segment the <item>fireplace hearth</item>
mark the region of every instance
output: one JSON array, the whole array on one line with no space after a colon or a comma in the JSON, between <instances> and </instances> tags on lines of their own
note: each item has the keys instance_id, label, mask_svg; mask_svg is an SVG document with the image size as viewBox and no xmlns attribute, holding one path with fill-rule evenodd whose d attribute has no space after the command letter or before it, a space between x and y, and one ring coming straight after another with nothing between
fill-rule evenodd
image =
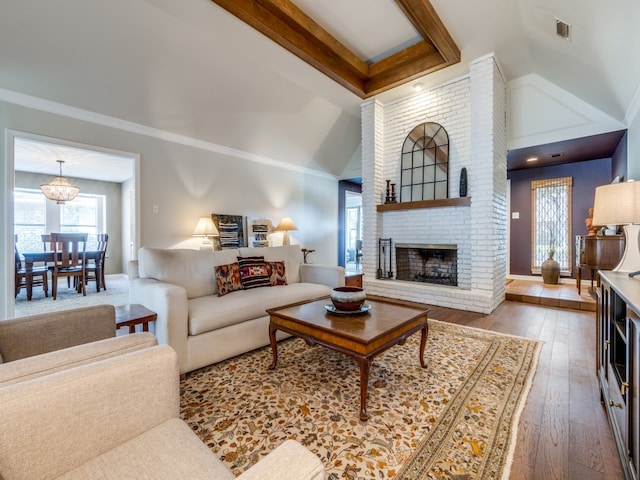
<instances>
[{"instance_id":1,"label":"fireplace hearth","mask_svg":"<svg viewBox=\"0 0 640 480\"><path fill-rule=\"evenodd\" d=\"M395 244L396 250L396 279L401 280L452 286L457 286L457 246L445 244L399 244Z\"/></svg>"}]
</instances>

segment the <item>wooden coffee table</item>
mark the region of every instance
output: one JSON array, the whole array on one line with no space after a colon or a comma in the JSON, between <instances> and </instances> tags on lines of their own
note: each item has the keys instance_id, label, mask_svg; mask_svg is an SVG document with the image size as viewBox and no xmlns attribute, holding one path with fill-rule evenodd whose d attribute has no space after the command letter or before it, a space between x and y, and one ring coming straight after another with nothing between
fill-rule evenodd
<instances>
[{"instance_id":1,"label":"wooden coffee table","mask_svg":"<svg viewBox=\"0 0 640 480\"><path fill-rule=\"evenodd\" d=\"M365 422L368 418L366 408L369 374L373 358L396 344L402 345L410 335L418 331L422 331L419 352L420 365L425 369L424 351L428 335L427 309L380 297L367 297L365 304L372 306L366 314L345 316L332 314L325 309L325 305L331 305L331 300L327 297L311 301L294 304L266 310L270 316L269 335L274 360L268 369L275 369L278 361L276 331L280 330L303 339L311 346L318 344L354 358L358 363L360 371L360 397L361 402L359 418Z\"/></svg>"}]
</instances>

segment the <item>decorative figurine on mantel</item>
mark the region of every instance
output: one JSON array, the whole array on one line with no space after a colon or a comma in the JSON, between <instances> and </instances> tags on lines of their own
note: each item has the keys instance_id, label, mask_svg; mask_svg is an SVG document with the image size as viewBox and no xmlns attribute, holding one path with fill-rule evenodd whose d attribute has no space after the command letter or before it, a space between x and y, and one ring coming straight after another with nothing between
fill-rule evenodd
<instances>
[{"instance_id":1,"label":"decorative figurine on mantel","mask_svg":"<svg viewBox=\"0 0 640 480\"><path fill-rule=\"evenodd\" d=\"M395 189L396 184L391 182L390 180L386 180L386 191L385 204L392 203L397 203L397 201Z\"/></svg>"},{"instance_id":2,"label":"decorative figurine on mantel","mask_svg":"<svg viewBox=\"0 0 640 480\"><path fill-rule=\"evenodd\" d=\"M585 224L588 232L588 236L596 236L598 228L599 227L593 226L593 215L594 209L589 207L588 212L589 216L585 220Z\"/></svg>"}]
</instances>

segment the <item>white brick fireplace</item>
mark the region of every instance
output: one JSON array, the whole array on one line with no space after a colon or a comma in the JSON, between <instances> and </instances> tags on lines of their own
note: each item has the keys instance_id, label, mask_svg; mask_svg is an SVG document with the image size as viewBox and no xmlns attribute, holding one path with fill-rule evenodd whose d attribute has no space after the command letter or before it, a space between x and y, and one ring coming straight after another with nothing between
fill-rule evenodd
<instances>
[{"instance_id":1,"label":"white brick fireplace","mask_svg":"<svg viewBox=\"0 0 640 480\"><path fill-rule=\"evenodd\" d=\"M375 99L362 104L363 243L363 262L364 286L367 293L490 314L504 299L506 274L506 94L505 82L494 57L490 55L471 62L469 75L428 91L384 105ZM377 212L377 206L384 202L387 180L400 185L400 153L407 134L416 126L427 121L440 123L449 133L449 198L459 197L459 178L462 167L468 170L468 205ZM457 247L457 286L444 286L392 279L377 279L379 238L392 238L391 270L396 273L395 244L447 244Z\"/></svg>"}]
</instances>

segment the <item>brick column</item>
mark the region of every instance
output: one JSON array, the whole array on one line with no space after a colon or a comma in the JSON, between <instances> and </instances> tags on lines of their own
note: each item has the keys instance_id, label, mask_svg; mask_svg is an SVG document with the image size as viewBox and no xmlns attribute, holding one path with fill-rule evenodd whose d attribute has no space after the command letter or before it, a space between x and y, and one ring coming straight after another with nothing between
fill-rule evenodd
<instances>
[{"instance_id":1,"label":"brick column","mask_svg":"<svg viewBox=\"0 0 640 480\"><path fill-rule=\"evenodd\" d=\"M470 183L473 187L469 193L472 198L471 217L472 289L485 292L491 296L492 310L503 301L505 292L506 272L506 224L507 220L506 203L507 189L506 166L506 84L494 57L489 55L470 63L471 92L471 135L473 148L471 156Z\"/></svg>"},{"instance_id":2,"label":"brick column","mask_svg":"<svg viewBox=\"0 0 640 480\"><path fill-rule=\"evenodd\" d=\"M362 139L362 176L363 180L362 195L364 232L363 233L363 271L365 281L376 278L377 264L378 260L377 241L381 234L381 217L376 210L376 206L380 203L381 195L385 187L383 175L384 161L383 153L384 115L384 106L376 100L371 100L363 103L361 107Z\"/></svg>"}]
</instances>

